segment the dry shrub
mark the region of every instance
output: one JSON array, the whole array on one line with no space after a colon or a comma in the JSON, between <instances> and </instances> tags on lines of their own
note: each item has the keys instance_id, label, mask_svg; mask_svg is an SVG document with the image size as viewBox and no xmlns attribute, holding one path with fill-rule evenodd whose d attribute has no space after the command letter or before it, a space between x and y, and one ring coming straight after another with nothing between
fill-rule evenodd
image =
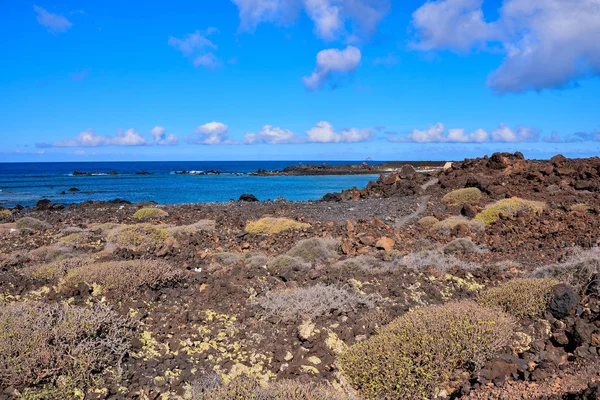
<instances>
[{"instance_id":1,"label":"dry shrub","mask_svg":"<svg viewBox=\"0 0 600 400\"><path fill-rule=\"evenodd\" d=\"M385 263L378 259L372 256L360 255L360 256L349 258L339 261L330 266L334 269L339 269L345 271L370 271L382 268L385 266Z\"/></svg>"},{"instance_id":2,"label":"dry shrub","mask_svg":"<svg viewBox=\"0 0 600 400\"><path fill-rule=\"evenodd\" d=\"M286 254L292 257L296 257L312 263L312 262L323 261L337 256L338 241L334 239L316 238L311 238L298 241Z\"/></svg>"},{"instance_id":3,"label":"dry shrub","mask_svg":"<svg viewBox=\"0 0 600 400\"><path fill-rule=\"evenodd\" d=\"M43 384L52 385L58 377L73 383L73 388L84 389L92 384L99 378L94 376L110 366L119 366L120 360L128 349L134 325L131 321L118 315L105 306L81 307L65 304L50 304L31 302L29 303L14 303L0 307L0 386L31 386Z\"/></svg>"},{"instance_id":4,"label":"dry shrub","mask_svg":"<svg viewBox=\"0 0 600 400\"><path fill-rule=\"evenodd\" d=\"M12 214L10 210L2 209L4 210L0 210L0 217L11 216Z\"/></svg>"},{"instance_id":5,"label":"dry shrub","mask_svg":"<svg viewBox=\"0 0 600 400\"><path fill-rule=\"evenodd\" d=\"M396 260L391 264L386 266L387 269L400 267L405 267L417 270L423 270L432 267L434 267L440 271L446 271L453 267L457 267L463 270L472 270L478 268L478 265L474 263L461 260L450 254L445 253L439 249L435 249L433 250L429 250L410 253L403 257Z\"/></svg>"},{"instance_id":6,"label":"dry shrub","mask_svg":"<svg viewBox=\"0 0 600 400\"><path fill-rule=\"evenodd\" d=\"M284 268L297 268L300 270L304 270L310 268L311 266L310 262L306 262L306 261L298 257L294 257L284 254L277 257L269 262L268 266L271 268L283 269Z\"/></svg>"},{"instance_id":7,"label":"dry shrub","mask_svg":"<svg viewBox=\"0 0 600 400\"><path fill-rule=\"evenodd\" d=\"M551 277L570 284L582 295L586 293L588 287L592 282L596 274L600 273L600 248L596 247L586 250L576 247L571 250L571 253L564 262L538 268L534 271L533 275L538 278Z\"/></svg>"},{"instance_id":8,"label":"dry shrub","mask_svg":"<svg viewBox=\"0 0 600 400\"><path fill-rule=\"evenodd\" d=\"M79 232L72 233L66 236L59 239L59 243L65 246L71 247L77 249L100 251L104 248L104 243L101 237L91 231L85 231Z\"/></svg>"},{"instance_id":9,"label":"dry shrub","mask_svg":"<svg viewBox=\"0 0 600 400\"><path fill-rule=\"evenodd\" d=\"M478 188L472 187L467 188L459 189L448 193L442 197L441 201L446 204L451 206L464 205L474 205L478 204L482 196L481 192Z\"/></svg>"},{"instance_id":10,"label":"dry shrub","mask_svg":"<svg viewBox=\"0 0 600 400\"><path fill-rule=\"evenodd\" d=\"M23 274L32 278L50 281L58 281L67 275L70 271L85 266L93 261L89 258L76 257L74 258L70 258L30 267L24 269Z\"/></svg>"},{"instance_id":11,"label":"dry shrub","mask_svg":"<svg viewBox=\"0 0 600 400\"><path fill-rule=\"evenodd\" d=\"M267 292L263 296L256 299L254 302L264 309L267 317L274 316L283 320L293 320L298 319L309 320L319 316L326 315L335 310L344 312L355 311L364 308L370 309L374 308L378 300L377 296L365 295L349 290L335 286L319 283L311 287Z\"/></svg>"},{"instance_id":12,"label":"dry shrub","mask_svg":"<svg viewBox=\"0 0 600 400\"><path fill-rule=\"evenodd\" d=\"M239 262L244 259L244 254L240 253L226 252L221 252L213 254L214 261L222 265L227 266L235 264Z\"/></svg>"},{"instance_id":13,"label":"dry shrub","mask_svg":"<svg viewBox=\"0 0 600 400\"><path fill-rule=\"evenodd\" d=\"M546 208L546 204L544 202L525 200L518 197L511 197L513 198L500 200L485 207L485 209L476 216L475 219L486 224L490 224L498 220L502 214L502 216L511 217L515 216L518 212L525 211L539 214Z\"/></svg>"},{"instance_id":14,"label":"dry shrub","mask_svg":"<svg viewBox=\"0 0 600 400\"><path fill-rule=\"evenodd\" d=\"M589 212L594 209L593 208L593 207L587 204L581 203L577 204L575 204L569 207L569 210L575 212L580 212L582 213Z\"/></svg>"},{"instance_id":15,"label":"dry shrub","mask_svg":"<svg viewBox=\"0 0 600 400\"><path fill-rule=\"evenodd\" d=\"M16 221L16 228L20 231L39 231L50 230L52 227L52 225L44 221L29 217L24 217Z\"/></svg>"},{"instance_id":16,"label":"dry shrub","mask_svg":"<svg viewBox=\"0 0 600 400\"><path fill-rule=\"evenodd\" d=\"M59 245L51 245L47 246L43 246L33 250L29 251L28 255L31 262L44 263L61 260L72 257L73 250L71 248Z\"/></svg>"},{"instance_id":17,"label":"dry shrub","mask_svg":"<svg viewBox=\"0 0 600 400\"><path fill-rule=\"evenodd\" d=\"M108 239L116 244L120 247L136 247L144 246L147 248L156 248L161 247L169 236L168 231L162 226L158 226L150 224L137 224L133 225L129 225L116 228L113 231L109 232Z\"/></svg>"},{"instance_id":18,"label":"dry shrub","mask_svg":"<svg viewBox=\"0 0 600 400\"><path fill-rule=\"evenodd\" d=\"M541 315L544 313L549 302L553 287L559 283L559 281L551 278L544 278L542 279L515 279L502 284L500 286L486 290L478 297L478 302L485 306L498 308L520 319L526 317L533 318Z\"/></svg>"},{"instance_id":19,"label":"dry shrub","mask_svg":"<svg viewBox=\"0 0 600 400\"><path fill-rule=\"evenodd\" d=\"M132 217L132 218L140 220L147 220L161 218L168 216L168 214L166 211L156 208L143 208L136 211Z\"/></svg>"},{"instance_id":20,"label":"dry shrub","mask_svg":"<svg viewBox=\"0 0 600 400\"><path fill-rule=\"evenodd\" d=\"M480 253L483 251L468 238L458 238L453 240L444 246L443 251L446 254L467 254Z\"/></svg>"},{"instance_id":21,"label":"dry shrub","mask_svg":"<svg viewBox=\"0 0 600 400\"><path fill-rule=\"evenodd\" d=\"M224 386L218 385L195 395L193 400L245 400L249 399L260 400L350 400L348 396L335 390L331 387L325 384L303 383L292 380L282 380L263 385L251 378L243 377L236 379Z\"/></svg>"},{"instance_id":22,"label":"dry shrub","mask_svg":"<svg viewBox=\"0 0 600 400\"><path fill-rule=\"evenodd\" d=\"M211 232L215 231L216 227L216 221L212 220L201 220L193 224L183 226L179 226L171 227L167 229L170 234L174 236L177 235L191 235L198 232Z\"/></svg>"},{"instance_id":23,"label":"dry shrub","mask_svg":"<svg viewBox=\"0 0 600 400\"><path fill-rule=\"evenodd\" d=\"M439 221L436 217L432 216L426 216L417 221L418 225L424 228L429 228L439 222Z\"/></svg>"},{"instance_id":24,"label":"dry shrub","mask_svg":"<svg viewBox=\"0 0 600 400\"><path fill-rule=\"evenodd\" d=\"M430 228L434 231L444 234L448 234L455 228L459 225L464 225L468 227L471 232L482 232L486 229L484 223L478 220L473 219L471 220L465 217L459 216L453 216L441 221L436 223Z\"/></svg>"},{"instance_id":25,"label":"dry shrub","mask_svg":"<svg viewBox=\"0 0 600 400\"><path fill-rule=\"evenodd\" d=\"M90 285L97 284L114 299L119 300L132 295L144 288L157 288L170 283L179 281L184 278L183 272L175 269L164 261L148 260L134 260L132 261L124 261L89 264L70 270L65 277L61 285L62 290L73 290L83 283Z\"/></svg>"},{"instance_id":26,"label":"dry shrub","mask_svg":"<svg viewBox=\"0 0 600 400\"><path fill-rule=\"evenodd\" d=\"M264 255L260 254L248 254L246 257L245 262L246 266L253 268L258 268L268 266L271 261L272 260L268 257Z\"/></svg>"},{"instance_id":27,"label":"dry shrub","mask_svg":"<svg viewBox=\"0 0 600 400\"><path fill-rule=\"evenodd\" d=\"M303 223L287 218L279 218L265 217L267 218L262 218L256 221L252 221L248 222L244 230L249 233L270 235L289 230L297 230L310 228L311 224Z\"/></svg>"},{"instance_id":28,"label":"dry shrub","mask_svg":"<svg viewBox=\"0 0 600 400\"><path fill-rule=\"evenodd\" d=\"M453 374L467 363L473 363L476 367L480 367L510 343L513 331L516 325L512 317L499 311L484 307L470 301L448 303L441 306L430 306L414 310L398 318L382 329L378 335L357 344L348 349L339 359L342 372L349 382L367 398L406 399L432 398L438 390L454 378Z\"/></svg>"}]
</instances>

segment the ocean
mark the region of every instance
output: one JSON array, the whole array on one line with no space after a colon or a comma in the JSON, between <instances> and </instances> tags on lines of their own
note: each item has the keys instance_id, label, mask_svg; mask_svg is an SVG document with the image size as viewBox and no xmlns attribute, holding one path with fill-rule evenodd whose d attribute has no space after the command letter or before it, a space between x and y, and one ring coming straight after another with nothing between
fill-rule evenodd
<instances>
[{"instance_id":1,"label":"ocean","mask_svg":"<svg viewBox=\"0 0 600 400\"><path fill-rule=\"evenodd\" d=\"M261 200L274 199L281 197L290 200L317 200L327 193L353 187L365 187L369 180L376 179L378 175L346 176L248 176L259 169L280 170L288 166L301 163L320 164L324 162L333 165L356 163L351 161L312 161L308 162L294 161L222 161L218 162L132 162L38 163L0 163L0 206L12 207L18 204L25 206L34 206L37 201L44 198L56 203L69 204L91 200L95 201L121 199L133 202L152 201L162 204L175 204L205 202L225 202L232 199L237 200L242 193L251 193ZM219 170L222 175L184 175L174 173L178 171L206 171ZM92 176L75 176L74 171L99 174ZM146 171L149 175L135 174ZM75 187L78 192L68 192ZM118 175L110 175L113 170Z\"/></svg>"}]
</instances>

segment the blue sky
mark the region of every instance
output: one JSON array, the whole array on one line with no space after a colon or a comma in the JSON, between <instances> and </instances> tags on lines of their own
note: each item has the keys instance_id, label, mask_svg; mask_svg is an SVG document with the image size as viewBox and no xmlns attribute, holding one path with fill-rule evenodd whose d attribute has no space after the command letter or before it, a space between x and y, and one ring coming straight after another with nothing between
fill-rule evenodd
<instances>
[{"instance_id":1,"label":"blue sky","mask_svg":"<svg viewBox=\"0 0 600 400\"><path fill-rule=\"evenodd\" d=\"M600 6L597 0L439 0L434 2L377 0L283 0L147 1L143 6L113 1L43 1L33 3L1 1L0 84L0 161L199 160L273 160L450 159L478 156L499 150L522 151L529 157L545 158L559 152L571 156L596 156L600 149L600 45Z\"/></svg>"}]
</instances>

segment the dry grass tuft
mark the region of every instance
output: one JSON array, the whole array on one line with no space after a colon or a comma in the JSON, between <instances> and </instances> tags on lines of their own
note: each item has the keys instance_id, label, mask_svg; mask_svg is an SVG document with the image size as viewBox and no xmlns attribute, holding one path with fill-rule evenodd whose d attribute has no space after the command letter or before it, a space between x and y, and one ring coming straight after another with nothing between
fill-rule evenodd
<instances>
[{"instance_id":1,"label":"dry grass tuft","mask_svg":"<svg viewBox=\"0 0 600 400\"><path fill-rule=\"evenodd\" d=\"M165 227L149 224L136 224L118 227L109 232L108 236L108 240L114 242L117 246L129 248L133 247L137 248L143 246L147 248L156 248L161 247L169 236L169 234Z\"/></svg>"},{"instance_id":2,"label":"dry grass tuft","mask_svg":"<svg viewBox=\"0 0 600 400\"><path fill-rule=\"evenodd\" d=\"M135 260L129 261L110 262L93 264L87 264L81 267L69 270L61 285L61 291L73 290L83 283L90 285L95 284L99 285L103 292L108 294L117 301L133 295L143 288L156 288L174 282L181 281L184 277L183 272L162 261L146 260Z\"/></svg>"},{"instance_id":3,"label":"dry grass tuft","mask_svg":"<svg viewBox=\"0 0 600 400\"><path fill-rule=\"evenodd\" d=\"M478 204L482 196L481 192L478 188L470 187L452 191L443 196L441 200L443 203L451 206L474 205Z\"/></svg>"},{"instance_id":4,"label":"dry grass tuft","mask_svg":"<svg viewBox=\"0 0 600 400\"><path fill-rule=\"evenodd\" d=\"M417 221L418 225L424 228L429 228L439 222L439 221L436 217L432 216L428 216L421 218L418 222Z\"/></svg>"},{"instance_id":5,"label":"dry grass tuft","mask_svg":"<svg viewBox=\"0 0 600 400\"><path fill-rule=\"evenodd\" d=\"M162 218L168 216L168 214L166 211L156 208L143 208L136 211L132 217L132 218L140 220L146 220Z\"/></svg>"},{"instance_id":6,"label":"dry grass tuft","mask_svg":"<svg viewBox=\"0 0 600 400\"><path fill-rule=\"evenodd\" d=\"M551 277L570 284L582 295L586 294L587 289L592 283L596 284L599 282L593 282L594 278L600 271L600 247L595 247L589 250L584 250L579 247L572 249L571 253L564 262L538 268L533 273L535 277L540 278Z\"/></svg>"},{"instance_id":7,"label":"dry grass tuft","mask_svg":"<svg viewBox=\"0 0 600 400\"><path fill-rule=\"evenodd\" d=\"M330 267L333 269L338 269L349 272L356 271L371 271L379 269L385 267L385 263L378 259L372 256L360 255L360 256L349 258L339 261L335 263Z\"/></svg>"},{"instance_id":8,"label":"dry grass tuft","mask_svg":"<svg viewBox=\"0 0 600 400\"><path fill-rule=\"evenodd\" d=\"M83 258L75 257L34 266L26 268L22 271L24 275L37 279L48 281L56 282L65 277L70 271L85 266L93 261L89 258Z\"/></svg>"},{"instance_id":9,"label":"dry grass tuft","mask_svg":"<svg viewBox=\"0 0 600 400\"><path fill-rule=\"evenodd\" d=\"M107 307L100 305L92 307L81 307L65 304L32 303L14 303L0 307L0 386L31 386L45 384L52 386L58 381L66 381L72 383L72 389L77 388L83 390L96 382L99 376L95 376L111 365L117 367L123 354L128 350L134 324L129 320L119 316Z\"/></svg>"},{"instance_id":10,"label":"dry grass tuft","mask_svg":"<svg viewBox=\"0 0 600 400\"><path fill-rule=\"evenodd\" d=\"M311 266L310 262L306 262L306 261L298 257L294 257L284 254L277 257L269 262L268 266L271 268L299 268L300 270L304 270L310 268Z\"/></svg>"},{"instance_id":11,"label":"dry grass tuft","mask_svg":"<svg viewBox=\"0 0 600 400\"><path fill-rule=\"evenodd\" d=\"M52 225L44 221L29 217L24 217L16 221L16 229L23 231L39 231L50 230L52 227Z\"/></svg>"},{"instance_id":12,"label":"dry grass tuft","mask_svg":"<svg viewBox=\"0 0 600 400\"><path fill-rule=\"evenodd\" d=\"M270 235L289 230L297 230L310 228L311 224L303 223L287 218L279 218L265 217L267 218L262 218L256 221L252 221L248 222L244 230L249 233Z\"/></svg>"},{"instance_id":13,"label":"dry grass tuft","mask_svg":"<svg viewBox=\"0 0 600 400\"><path fill-rule=\"evenodd\" d=\"M570 211L583 213L589 212L593 210L593 207L587 204L581 203L577 204L575 204L569 207L569 208Z\"/></svg>"},{"instance_id":14,"label":"dry grass tuft","mask_svg":"<svg viewBox=\"0 0 600 400\"><path fill-rule=\"evenodd\" d=\"M357 344L348 349L339 359L342 372L348 381L366 398L412 399L432 398L440 388L446 385L454 378L453 374L466 363L473 363L479 368L510 343L515 325L512 317L496 310L490 309L469 301L447 303L441 306L431 306L417 309L401 316L382 329L378 335Z\"/></svg>"},{"instance_id":15,"label":"dry grass tuft","mask_svg":"<svg viewBox=\"0 0 600 400\"><path fill-rule=\"evenodd\" d=\"M541 213L547 206L544 202L526 200L516 197L511 197L513 198L500 200L487 206L484 210L477 215L475 219L486 224L490 224L498 220L501 216L514 217L518 212L523 211L531 212L537 214Z\"/></svg>"},{"instance_id":16,"label":"dry grass tuft","mask_svg":"<svg viewBox=\"0 0 600 400\"><path fill-rule=\"evenodd\" d=\"M226 252L220 252L213 255L213 259L218 263L222 265L227 266L235 264L239 262L244 259L244 254L240 253Z\"/></svg>"},{"instance_id":17,"label":"dry grass tuft","mask_svg":"<svg viewBox=\"0 0 600 400\"><path fill-rule=\"evenodd\" d=\"M459 225L466 225L471 232L482 232L486 229L484 223L480 221L475 219L471 220L465 217L459 216L453 216L441 221L436 223L430 228L434 231L444 234L448 234L455 228Z\"/></svg>"},{"instance_id":18,"label":"dry grass tuft","mask_svg":"<svg viewBox=\"0 0 600 400\"><path fill-rule=\"evenodd\" d=\"M462 270L472 270L478 268L478 265L474 263L461 260L450 254L445 253L440 249L436 249L430 250L410 253L403 257L394 261L392 265L396 268L400 266L417 270L424 270L433 267L440 271L446 271L454 267L457 267Z\"/></svg>"},{"instance_id":19,"label":"dry grass tuft","mask_svg":"<svg viewBox=\"0 0 600 400\"><path fill-rule=\"evenodd\" d=\"M443 252L446 254L471 254L484 252L480 248L469 239L467 238L458 238L453 240L447 244L443 248Z\"/></svg>"},{"instance_id":20,"label":"dry grass tuft","mask_svg":"<svg viewBox=\"0 0 600 400\"><path fill-rule=\"evenodd\" d=\"M188 225L171 227L166 230L173 236L180 235L191 235L198 232L211 232L215 231L216 227L216 221L212 220L201 220L193 224Z\"/></svg>"},{"instance_id":21,"label":"dry grass tuft","mask_svg":"<svg viewBox=\"0 0 600 400\"><path fill-rule=\"evenodd\" d=\"M99 251L103 249L105 244L101 236L91 231L84 231L72 233L59 239L59 244L77 249Z\"/></svg>"},{"instance_id":22,"label":"dry grass tuft","mask_svg":"<svg viewBox=\"0 0 600 400\"><path fill-rule=\"evenodd\" d=\"M331 238L327 239L323 238L311 238L298 241L286 254L291 257L295 257L311 263L326 260L330 258L337 257L337 249L339 245L338 241Z\"/></svg>"},{"instance_id":23,"label":"dry grass tuft","mask_svg":"<svg viewBox=\"0 0 600 400\"><path fill-rule=\"evenodd\" d=\"M256 304L263 308L267 317L273 316L287 321L296 319L309 320L319 316L326 315L335 310L340 311L355 311L365 308L370 309L374 308L378 299L376 296L366 295L332 285L326 285L319 283L311 287L291 289L287 290L266 292L264 296L260 297L255 300Z\"/></svg>"},{"instance_id":24,"label":"dry grass tuft","mask_svg":"<svg viewBox=\"0 0 600 400\"><path fill-rule=\"evenodd\" d=\"M540 316L544 313L549 302L553 287L559 283L559 281L551 278L543 279L513 279L497 287L486 290L479 296L478 301L482 305L490 307L498 308L520 319L526 317L534 318Z\"/></svg>"}]
</instances>

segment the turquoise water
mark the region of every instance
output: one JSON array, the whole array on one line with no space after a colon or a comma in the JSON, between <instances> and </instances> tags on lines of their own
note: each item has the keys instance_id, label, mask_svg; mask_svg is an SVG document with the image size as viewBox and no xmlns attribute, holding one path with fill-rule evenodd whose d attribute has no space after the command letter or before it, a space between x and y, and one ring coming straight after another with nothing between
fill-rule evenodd
<instances>
[{"instance_id":1,"label":"turquoise water","mask_svg":"<svg viewBox=\"0 0 600 400\"><path fill-rule=\"evenodd\" d=\"M268 170L279 169L300 163L296 161L269 161L265 162L137 162L69 163L0 163L0 206L11 207L17 204L32 206L40 199L46 198L56 203L77 203L89 200L110 200L118 198L134 202L153 201L163 204L172 204L206 202L223 202L238 198L242 193L251 193L261 200L274 199L281 197L291 200L318 200L326 193L337 191L355 186L362 187L377 176L289 176L258 177L247 174L260 168ZM174 171L205 171L220 170L222 175L176 175ZM73 176L73 171L102 173L97 176ZM81 191L74 193L67 193L73 186ZM346 162L326 162L331 165L350 163ZM143 171L152 175L135 175ZM119 175L107 175L112 171L116 171Z\"/></svg>"}]
</instances>

